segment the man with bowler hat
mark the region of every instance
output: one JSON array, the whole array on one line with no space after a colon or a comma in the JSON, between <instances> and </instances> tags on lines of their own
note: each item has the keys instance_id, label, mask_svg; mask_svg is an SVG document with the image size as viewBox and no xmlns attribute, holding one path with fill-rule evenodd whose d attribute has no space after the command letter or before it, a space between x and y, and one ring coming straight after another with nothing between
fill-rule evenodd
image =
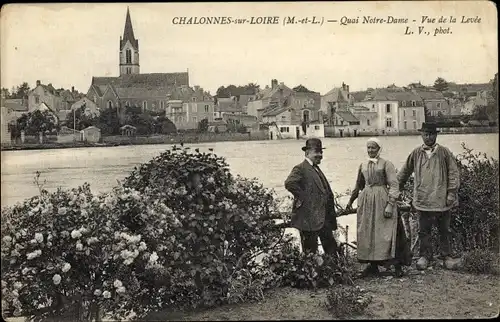
<instances>
[{"instance_id":1,"label":"man with bowler hat","mask_svg":"<svg viewBox=\"0 0 500 322\"><path fill-rule=\"evenodd\" d=\"M294 198L291 222L293 227L299 230L301 237L302 248L304 252L308 252L317 253L319 236L323 248L326 254L336 254L338 250L337 243L333 235L333 230L337 229L336 213L334 206L334 196L331 188L325 176L319 167L321 161L323 156L323 149L321 140L316 138L309 138L302 149L305 153L305 160L294 167L285 182L285 188L293 194Z\"/></svg>"},{"instance_id":2,"label":"man with bowler hat","mask_svg":"<svg viewBox=\"0 0 500 322\"><path fill-rule=\"evenodd\" d=\"M458 205L458 191L460 183L459 171L456 159L449 149L436 143L438 131L434 123L423 123L420 130L424 144L416 148L411 152L402 168L398 174L398 179L401 191L412 172L414 175L413 207L419 212L419 219L420 258L417 262L417 269L422 270L426 269L432 257L431 231L434 222L437 224L440 236L440 248L445 268L452 268L450 237L450 224L451 218L450 209Z\"/></svg>"}]
</instances>

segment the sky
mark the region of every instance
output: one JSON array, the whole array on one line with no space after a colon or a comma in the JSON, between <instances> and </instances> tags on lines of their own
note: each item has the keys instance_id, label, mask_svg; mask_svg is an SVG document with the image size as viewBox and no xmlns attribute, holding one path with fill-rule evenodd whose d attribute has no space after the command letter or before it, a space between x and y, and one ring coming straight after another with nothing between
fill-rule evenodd
<instances>
[{"instance_id":1,"label":"sky","mask_svg":"<svg viewBox=\"0 0 500 322\"><path fill-rule=\"evenodd\" d=\"M72 4L9 4L2 7L0 15L1 21L1 87L11 88L25 81L33 88L37 79L46 84L51 83L57 88L74 88L86 94L93 76L119 76L118 62L119 40L123 32L127 7L129 6L135 35L139 40L141 73L189 71L190 85L198 85L214 94L221 85L243 85L253 82L265 87L275 78L291 87L301 84L322 94L346 82L352 91L394 84L401 86L420 81L424 84L432 84L437 77L460 83L488 82L498 70L497 16L495 3L486 1L390 2L228 3L164 3L144 4L140 3ZM172 19L180 16L190 17L227 16L240 18L279 16L280 25L174 25ZM283 25L284 16L337 20L367 16L385 18L389 15L409 19L410 24L356 24L342 25L338 23ZM452 34L433 36L435 29L440 26L435 23L421 24L422 16L438 17L456 16L457 24L441 24L444 30L450 26ZM462 16L482 18L480 23L460 23ZM414 35L404 35L407 25L414 31ZM424 33L418 36L418 26L424 26Z\"/></svg>"}]
</instances>

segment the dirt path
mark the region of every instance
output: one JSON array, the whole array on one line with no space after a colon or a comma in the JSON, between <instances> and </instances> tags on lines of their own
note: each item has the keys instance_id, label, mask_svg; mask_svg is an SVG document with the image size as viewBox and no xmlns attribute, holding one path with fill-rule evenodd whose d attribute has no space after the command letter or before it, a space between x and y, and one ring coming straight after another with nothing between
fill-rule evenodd
<instances>
[{"instance_id":1,"label":"dirt path","mask_svg":"<svg viewBox=\"0 0 500 322\"><path fill-rule=\"evenodd\" d=\"M499 277L488 275L473 275L439 269L435 269L424 272L410 271L408 276L399 279L389 276L359 280L355 283L373 296L373 300L364 315L350 318L355 319L388 319L457 318L461 319L466 318L495 317L498 313L500 306ZM299 290L287 288L270 291L266 296L266 300L261 303L227 306L199 312L173 313L157 312L148 316L149 320L269 320L286 319L333 319L323 304L326 299L326 290L314 291Z\"/></svg>"}]
</instances>

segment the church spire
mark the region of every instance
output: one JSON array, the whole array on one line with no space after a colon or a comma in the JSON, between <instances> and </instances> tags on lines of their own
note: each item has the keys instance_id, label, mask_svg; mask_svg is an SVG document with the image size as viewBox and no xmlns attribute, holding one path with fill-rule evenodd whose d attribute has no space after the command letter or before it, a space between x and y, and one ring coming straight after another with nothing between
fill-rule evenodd
<instances>
[{"instance_id":1,"label":"church spire","mask_svg":"<svg viewBox=\"0 0 500 322\"><path fill-rule=\"evenodd\" d=\"M133 45L135 49L138 49L138 42L135 38L133 29L130 14L129 7L127 7L126 19L124 29L123 37L121 42L121 46L123 49L123 47L126 43L128 40Z\"/></svg>"}]
</instances>

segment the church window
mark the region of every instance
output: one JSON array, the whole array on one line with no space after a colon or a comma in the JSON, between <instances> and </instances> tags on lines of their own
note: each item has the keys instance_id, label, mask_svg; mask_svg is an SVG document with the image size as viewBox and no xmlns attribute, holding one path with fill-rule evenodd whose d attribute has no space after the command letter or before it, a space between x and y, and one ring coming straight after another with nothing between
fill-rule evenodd
<instances>
[{"instance_id":1,"label":"church window","mask_svg":"<svg viewBox=\"0 0 500 322\"><path fill-rule=\"evenodd\" d=\"M113 108L113 103L110 99L108 102L108 108Z\"/></svg>"},{"instance_id":2,"label":"church window","mask_svg":"<svg viewBox=\"0 0 500 322\"><path fill-rule=\"evenodd\" d=\"M165 102L164 101L160 101L160 105L161 109L165 109Z\"/></svg>"},{"instance_id":3,"label":"church window","mask_svg":"<svg viewBox=\"0 0 500 322\"><path fill-rule=\"evenodd\" d=\"M130 49L127 49L126 52L126 62L127 64L131 64L132 62L132 54Z\"/></svg>"},{"instance_id":4,"label":"church window","mask_svg":"<svg viewBox=\"0 0 500 322\"><path fill-rule=\"evenodd\" d=\"M147 108L147 101L143 101L143 110L144 112Z\"/></svg>"}]
</instances>

